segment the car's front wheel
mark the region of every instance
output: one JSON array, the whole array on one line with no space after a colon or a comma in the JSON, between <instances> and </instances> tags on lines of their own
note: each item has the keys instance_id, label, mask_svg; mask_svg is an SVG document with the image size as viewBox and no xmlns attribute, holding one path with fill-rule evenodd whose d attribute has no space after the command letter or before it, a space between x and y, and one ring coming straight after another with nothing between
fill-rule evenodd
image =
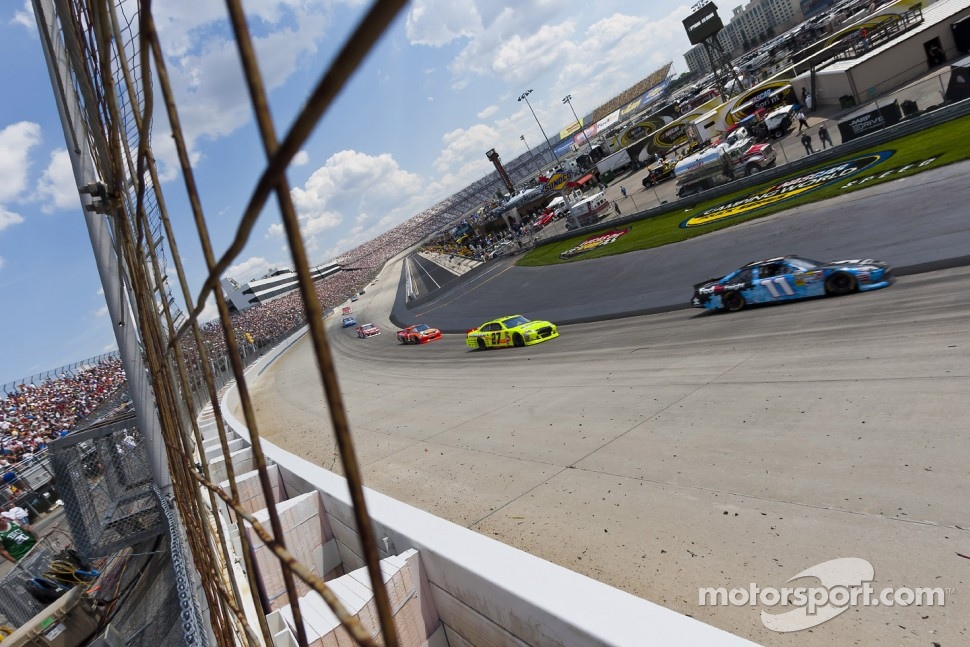
<instances>
[{"instance_id":1,"label":"car's front wheel","mask_svg":"<svg viewBox=\"0 0 970 647\"><path fill-rule=\"evenodd\" d=\"M521 334L517 333L513 335L513 345L516 347L524 347L525 343L523 338Z\"/></svg>"},{"instance_id":2,"label":"car's front wheel","mask_svg":"<svg viewBox=\"0 0 970 647\"><path fill-rule=\"evenodd\" d=\"M745 305L745 300L739 292L727 292L722 297L722 303L724 308L729 312L737 312L743 309Z\"/></svg>"},{"instance_id":3,"label":"car's front wheel","mask_svg":"<svg viewBox=\"0 0 970 647\"><path fill-rule=\"evenodd\" d=\"M855 291L857 286L854 277L842 272L829 276L825 283L826 293L830 295L844 295L849 294Z\"/></svg>"},{"instance_id":4,"label":"car's front wheel","mask_svg":"<svg viewBox=\"0 0 970 647\"><path fill-rule=\"evenodd\" d=\"M486 350L487 347L485 342L482 338L478 338L477 343L478 349L481 350Z\"/></svg>"}]
</instances>

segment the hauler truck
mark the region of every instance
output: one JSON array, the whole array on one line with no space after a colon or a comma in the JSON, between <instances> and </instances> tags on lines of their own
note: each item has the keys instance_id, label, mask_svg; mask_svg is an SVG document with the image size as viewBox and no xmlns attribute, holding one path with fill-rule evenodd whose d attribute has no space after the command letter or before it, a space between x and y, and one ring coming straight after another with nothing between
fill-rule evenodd
<instances>
[{"instance_id":1,"label":"hauler truck","mask_svg":"<svg viewBox=\"0 0 970 647\"><path fill-rule=\"evenodd\" d=\"M628 150L624 148L600 160L595 165L600 174L604 174L610 171L616 171L630 165L632 161Z\"/></svg>"},{"instance_id":2,"label":"hauler truck","mask_svg":"<svg viewBox=\"0 0 970 647\"><path fill-rule=\"evenodd\" d=\"M677 180L677 195L683 197L705 191L738 178L762 171L774 165L777 153L770 144L752 144L746 139L734 145L721 144L687 157L677 163L674 170L674 174Z\"/></svg>"}]
</instances>

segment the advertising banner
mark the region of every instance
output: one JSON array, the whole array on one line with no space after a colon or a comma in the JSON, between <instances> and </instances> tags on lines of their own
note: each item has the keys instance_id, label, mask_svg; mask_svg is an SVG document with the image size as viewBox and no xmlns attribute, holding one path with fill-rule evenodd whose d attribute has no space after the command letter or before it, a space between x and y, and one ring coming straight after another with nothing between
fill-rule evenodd
<instances>
[{"instance_id":1,"label":"advertising banner","mask_svg":"<svg viewBox=\"0 0 970 647\"><path fill-rule=\"evenodd\" d=\"M843 143L898 123L901 118L901 112L898 102L890 104L839 123L838 126Z\"/></svg>"}]
</instances>

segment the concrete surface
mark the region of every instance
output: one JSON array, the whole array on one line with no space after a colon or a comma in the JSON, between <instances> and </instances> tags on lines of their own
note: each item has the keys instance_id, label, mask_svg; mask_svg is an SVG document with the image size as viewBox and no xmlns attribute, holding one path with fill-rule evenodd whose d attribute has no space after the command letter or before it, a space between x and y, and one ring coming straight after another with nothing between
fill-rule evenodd
<instances>
[{"instance_id":1,"label":"concrete surface","mask_svg":"<svg viewBox=\"0 0 970 647\"><path fill-rule=\"evenodd\" d=\"M954 269L903 278L889 290L750 310L734 315L710 315L691 310L562 328L561 338L530 348L484 352L467 351L459 334L419 347L398 346L391 334L359 341L349 331L331 330L338 372L368 487L660 604L766 645L896 644L967 644L970 613L966 594L970 548L966 469L970 455L966 421L970 415L970 301L970 269ZM810 565L841 557L862 557L874 564L877 587L953 587L945 608L858 607L815 629L779 635L762 627L758 607L703 608L696 603L699 586L779 586ZM313 360L300 342L252 386L259 421L269 441L328 468L338 469ZM397 281L384 279L357 304L378 319L394 300Z\"/></svg>"}]
</instances>

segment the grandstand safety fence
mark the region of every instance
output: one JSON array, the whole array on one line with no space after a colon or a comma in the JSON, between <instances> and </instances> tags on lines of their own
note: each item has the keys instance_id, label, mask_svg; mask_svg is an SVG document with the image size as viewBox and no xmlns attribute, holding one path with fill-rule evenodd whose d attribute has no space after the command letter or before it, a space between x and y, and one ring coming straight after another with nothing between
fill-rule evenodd
<instances>
[{"instance_id":1,"label":"grandstand safety fence","mask_svg":"<svg viewBox=\"0 0 970 647\"><path fill-rule=\"evenodd\" d=\"M181 563L194 595L183 597L185 581L178 583L180 617L207 623L205 643L219 645L274 645L259 595L248 532L233 536L224 516L212 513L224 504L250 521L240 499L218 392L230 380L237 386L243 419L250 434L253 464L267 502L274 501L259 425L251 403L245 367L274 340L251 343L235 326L219 281L244 248L268 202L273 201L279 212L297 281L310 348L317 365L353 509L353 518L377 611L379 631L373 634L345 609L325 583L288 551L279 513L270 503L267 522L252 520L251 527L278 560L299 646L308 644L295 580L318 592L356 644L397 646L399 640L379 563L378 547L364 497L361 473L333 365L322 315L325 308L314 288L308 257L285 171L366 56L403 8L404 0L376 0L365 10L359 23L307 92L304 105L286 131L278 134L270 114L269 99L241 0L227 0L225 7L266 162L225 250L214 248L168 71L168 60L156 30L151 2L132 3L121 0L31 0L84 212L128 382L135 418L96 425L60 440L52 454L58 486L79 545L93 553L103 553L155 533L188 546L182 560L173 548L171 563L177 583ZM178 161L176 185L183 186L188 205L176 216L193 224L206 269L203 284L190 287L151 144L157 123L172 129L159 135L174 145ZM224 479L213 481L196 413L210 402L226 469ZM215 303L219 321L204 328L199 317L208 303ZM182 644L200 644L199 628L183 623ZM238 572L228 547L236 541L244 567ZM443 207L422 214L427 222L449 216Z\"/></svg>"},{"instance_id":2,"label":"grandstand safety fence","mask_svg":"<svg viewBox=\"0 0 970 647\"><path fill-rule=\"evenodd\" d=\"M75 376L93 367L106 360L119 358L118 350L108 353L65 365L61 367L38 373L34 375L12 381L0 386L0 401L11 395L17 395L20 385L40 384L49 380L61 379L66 376Z\"/></svg>"},{"instance_id":3,"label":"grandstand safety fence","mask_svg":"<svg viewBox=\"0 0 970 647\"><path fill-rule=\"evenodd\" d=\"M162 534L164 521L162 509L153 489L154 484L143 437L133 416L63 436L50 445L50 460L57 491L64 508L78 552L86 558L105 557L135 543Z\"/></svg>"}]
</instances>

